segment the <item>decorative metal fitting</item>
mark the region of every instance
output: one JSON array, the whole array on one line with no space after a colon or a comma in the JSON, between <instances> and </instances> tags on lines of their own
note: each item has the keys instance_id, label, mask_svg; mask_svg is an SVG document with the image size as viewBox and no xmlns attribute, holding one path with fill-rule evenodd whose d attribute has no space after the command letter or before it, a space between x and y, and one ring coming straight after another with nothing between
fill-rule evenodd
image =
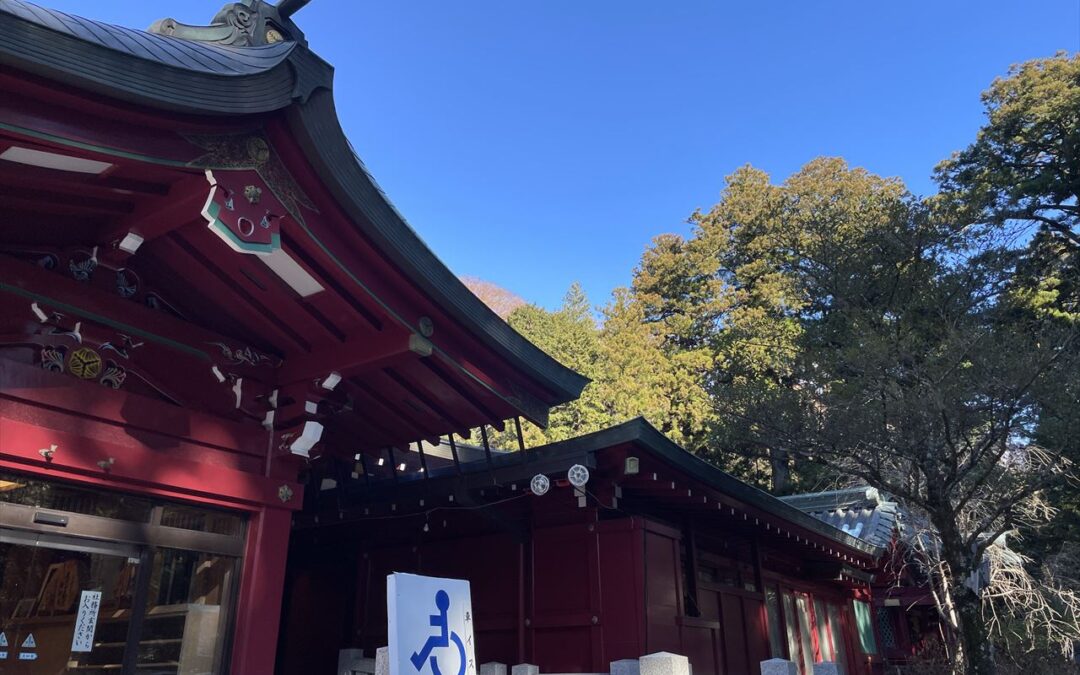
<instances>
[{"instance_id":1,"label":"decorative metal fitting","mask_svg":"<svg viewBox=\"0 0 1080 675\"><path fill-rule=\"evenodd\" d=\"M97 466L104 471L108 471L115 463L115 459L111 457L97 462Z\"/></svg>"},{"instance_id":2,"label":"decorative metal fitting","mask_svg":"<svg viewBox=\"0 0 1080 675\"><path fill-rule=\"evenodd\" d=\"M294 494L294 491L286 484L279 487L278 492L278 499L284 503L290 501Z\"/></svg>"},{"instance_id":3,"label":"decorative metal fitting","mask_svg":"<svg viewBox=\"0 0 1080 675\"><path fill-rule=\"evenodd\" d=\"M547 493L550 488L550 480L543 474L537 474L530 480L530 489L534 495L541 496Z\"/></svg>"},{"instance_id":4,"label":"decorative metal fitting","mask_svg":"<svg viewBox=\"0 0 1080 675\"><path fill-rule=\"evenodd\" d=\"M568 470L568 480L574 487L581 488L586 485L590 477L590 473L585 466L579 464L575 464Z\"/></svg>"},{"instance_id":5,"label":"decorative metal fitting","mask_svg":"<svg viewBox=\"0 0 1080 675\"><path fill-rule=\"evenodd\" d=\"M46 462L51 462L58 448L57 444L51 444L49 448L43 448L38 450L39 454L43 457Z\"/></svg>"},{"instance_id":6,"label":"decorative metal fitting","mask_svg":"<svg viewBox=\"0 0 1080 675\"><path fill-rule=\"evenodd\" d=\"M421 316L418 321L418 329L421 335L426 338L430 338L433 334L435 330L433 320L427 316Z\"/></svg>"}]
</instances>

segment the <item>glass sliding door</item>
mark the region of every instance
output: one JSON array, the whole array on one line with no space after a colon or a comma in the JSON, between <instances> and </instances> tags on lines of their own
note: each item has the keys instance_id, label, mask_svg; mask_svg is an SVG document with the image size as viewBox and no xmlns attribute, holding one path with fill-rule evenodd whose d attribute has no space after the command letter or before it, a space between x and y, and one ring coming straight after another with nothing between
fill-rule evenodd
<instances>
[{"instance_id":1,"label":"glass sliding door","mask_svg":"<svg viewBox=\"0 0 1080 675\"><path fill-rule=\"evenodd\" d=\"M810 627L811 619L809 612L809 598L804 594L785 591L781 594L789 653L789 659L799 665L800 675L812 675L815 659L814 642Z\"/></svg>"},{"instance_id":2,"label":"glass sliding door","mask_svg":"<svg viewBox=\"0 0 1080 675\"><path fill-rule=\"evenodd\" d=\"M107 658L122 657L127 640L127 627L140 560L134 547L96 543L85 545L52 537L0 530L0 636L0 672L21 675L92 672L83 668L92 663L91 652Z\"/></svg>"},{"instance_id":3,"label":"glass sliding door","mask_svg":"<svg viewBox=\"0 0 1080 675\"><path fill-rule=\"evenodd\" d=\"M163 504L119 494L0 474L0 674L43 675L106 673L169 675L218 675L226 672L228 643L246 523L240 514L185 505Z\"/></svg>"},{"instance_id":4,"label":"glass sliding door","mask_svg":"<svg viewBox=\"0 0 1080 675\"><path fill-rule=\"evenodd\" d=\"M222 650L213 648L222 643L228 623L227 611L236 569L236 559L211 554L163 549L154 552L150 570L145 614L138 646L137 672L184 673L221 673Z\"/></svg>"},{"instance_id":5,"label":"glass sliding door","mask_svg":"<svg viewBox=\"0 0 1080 675\"><path fill-rule=\"evenodd\" d=\"M815 598L814 603L814 618L816 625L820 657L820 661L829 662L836 662L834 646L833 645L830 621L829 621L825 602L819 598Z\"/></svg>"}]
</instances>

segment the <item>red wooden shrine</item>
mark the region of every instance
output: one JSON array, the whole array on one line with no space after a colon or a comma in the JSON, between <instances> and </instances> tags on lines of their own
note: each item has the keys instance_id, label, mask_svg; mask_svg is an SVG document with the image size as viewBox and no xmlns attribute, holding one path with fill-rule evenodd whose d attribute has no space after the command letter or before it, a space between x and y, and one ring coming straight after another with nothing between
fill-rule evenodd
<instances>
[{"instance_id":1,"label":"red wooden shrine","mask_svg":"<svg viewBox=\"0 0 1080 675\"><path fill-rule=\"evenodd\" d=\"M796 495L782 498L788 503L830 524L886 549L886 553L879 557L872 588L874 619L879 652L883 665L903 667L920 658L938 658L947 654L945 646L953 640L949 630L942 621L937 609L933 590L926 573L928 567L917 538L923 535L918 523L902 505L867 485L840 490ZM1005 539L1001 538L992 545L1002 547L1000 555L1017 555L1009 551Z\"/></svg>"},{"instance_id":2,"label":"red wooden shrine","mask_svg":"<svg viewBox=\"0 0 1080 675\"><path fill-rule=\"evenodd\" d=\"M93 668L183 670L196 611L209 595L174 593L168 579L191 577L190 589L230 551L238 569L213 584L220 648L213 668L246 675L272 672L292 514L303 505L306 467L522 416L543 425L549 407L577 396L585 381L518 336L463 287L404 223L355 158L333 114L332 69L311 52L289 15L302 3L228 5L205 29L161 21L152 34L103 24L11 0L0 1L0 376L0 525L8 535L0 547L8 572L0 612L10 641L42 643L33 661L0 663L4 672L93 672ZM68 654L75 603L44 603L61 571L86 589L105 587L102 603L117 615L108 627L112 656ZM240 549L210 526L223 512L243 517ZM152 507L129 517L113 517L117 493L149 499ZM212 507L178 521L175 505ZM200 555L183 564L184 549L198 546ZM103 552L93 548L104 538L120 547ZM47 546L49 565L28 549ZM157 647L163 640L178 643L171 653Z\"/></svg>"},{"instance_id":3,"label":"red wooden shrine","mask_svg":"<svg viewBox=\"0 0 1080 675\"><path fill-rule=\"evenodd\" d=\"M385 644L384 576L389 571L417 571L472 579L482 660L538 662L545 671L604 672L609 661L659 650L686 652L699 673L750 673L771 653L800 661L841 660L850 673L864 673L874 650L856 624L877 550L696 460L640 421L553 446L503 454L487 446L487 429L547 420L549 408L576 398L587 382L523 339L473 296L419 240L361 166L341 130L333 106L333 69L313 53L292 17L306 0L229 3L204 27L164 19L145 32L82 19L17 0L0 0L0 514L0 630L8 647L3 673L204 672L248 674L333 672L339 650ZM577 464L593 472L583 489L568 485L566 473ZM527 487L538 473L555 483L543 497ZM485 442L480 450L455 444L477 429Z\"/></svg>"},{"instance_id":4,"label":"red wooden shrine","mask_svg":"<svg viewBox=\"0 0 1080 675\"><path fill-rule=\"evenodd\" d=\"M427 472L407 463L397 478L369 474L367 482L325 484L310 509L297 517L291 544L280 660L285 672L303 672L306 663L328 671L342 646L370 652L386 642L385 579L388 572L401 571L469 579L472 585L479 661L538 664L543 673L607 673L610 662L665 650L689 656L696 673L741 675L757 673L759 661L773 657L793 659L809 675L815 662L834 661L849 675L868 673L880 663L869 612L871 573L884 549L832 527L688 454L639 418L604 431L534 449L485 457L481 450L456 467L427 448ZM548 477L552 487L540 496L529 487L536 475ZM591 474L582 488L568 482L576 467Z\"/></svg>"}]
</instances>

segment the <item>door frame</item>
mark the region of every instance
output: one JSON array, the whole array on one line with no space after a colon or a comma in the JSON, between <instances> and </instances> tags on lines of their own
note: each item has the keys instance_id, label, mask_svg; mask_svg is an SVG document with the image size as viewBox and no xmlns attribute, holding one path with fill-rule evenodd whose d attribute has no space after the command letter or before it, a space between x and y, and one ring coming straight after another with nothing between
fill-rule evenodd
<instances>
[{"instance_id":1,"label":"door frame","mask_svg":"<svg viewBox=\"0 0 1080 675\"><path fill-rule=\"evenodd\" d=\"M5 502L0 502L0 527L18 530L61 535L77 539L87 539L103 542L114 542L195 551L239 558L243 556L245 543L244 533L234 536L178 528L161 525L162 504L152 507L150 522L128 521Z\"/></svg>"},{"instance_id":2,"label":"door frame","mask_svg":"<svg viewBox=\"0 0 1080 675\"><path fill-rule=\"evenodd\" d=\"M215 672L226 672L231 659L232 639L235 628L240 581L247 538L247 521L245 517L238 535L224 535L161 525L165 506L176 502L159 502L152 506L148 522L130 521L0 501L0 544L48 548L127 558L138 558L139 564L132 601L132 610L126 635L121 675L135 675L155 555L160 548L223 556L233 559L233 564L223 594L223 603L227 608L223 625L219 627L219 634L224 640L215 664Z\"/></svg>"}]
</instances>

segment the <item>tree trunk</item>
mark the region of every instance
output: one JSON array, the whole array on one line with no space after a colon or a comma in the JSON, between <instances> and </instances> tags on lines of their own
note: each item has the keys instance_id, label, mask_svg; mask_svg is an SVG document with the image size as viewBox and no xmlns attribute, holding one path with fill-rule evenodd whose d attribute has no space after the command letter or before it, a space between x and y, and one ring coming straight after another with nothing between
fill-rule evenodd
<instances>
[{"instance_id":1,"label":"tree trunk","mask_svg":"<svg viewBox=\"0 0 1080 675\"><path fill-rule=\"evenodd\" d=\"M990 637L981 614L981 603L979 597L966 586L960 585L952 588L960 629L960 639L965 667L963 672L967 675L994 675L996 671L991 648Z\"/></svg>"},{"instance_id":2,"label":"tree trunk","mask_svg":"<svg viewBox=\"0 0 1080 675\"><path fill-rule=\"evenodd\" d=\"M955 609L959 631L960 655L963 662L961 671L966 675L992 675L996 673L989 632L981 614L981 601L978 594L964 583L979 567L979 561L974 560L972 551L968 550L954 520L948 515L952 512L931 513L931 518L938 530L943 557L946 563L943 582L949 589Z\"/></svg>"},{"instance_id":3,"label":"tree trunk","mask_svg":"<svg viewBox=\"0 0 1080 675\"><path fill-rule=\"evenodd\" d=\"M772 494L779 496L787 495L791 489L791 472L788 453L782 449L770 448L769 453L769 460L771 472Z\"/></svg>"}]
</instances>

